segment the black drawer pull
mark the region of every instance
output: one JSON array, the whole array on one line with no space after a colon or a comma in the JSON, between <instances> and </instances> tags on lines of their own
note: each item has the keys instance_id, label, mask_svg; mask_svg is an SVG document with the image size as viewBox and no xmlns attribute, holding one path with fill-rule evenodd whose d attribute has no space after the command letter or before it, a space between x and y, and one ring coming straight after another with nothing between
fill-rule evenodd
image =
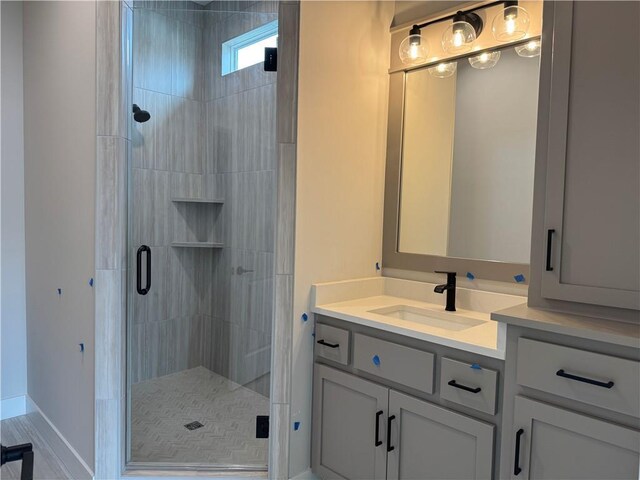
<instances>
[{"instance_id":1,"label":"black drawer pull","mask_svg":"<svg viewBox=\"0 0 640 480\"><path fill-rule=\"evenodd\" d=\"M556 376L559 376L570 379L601 387L605 388L610 389L615 385L613 381L606 382L602 382L595 380L579 376L567 373L562 369L561 369L556 372Z\"/></svg>"},{"instance_id":2,"label":"black drawer pull","mask_svg":"<svg viewBox=\"0 0 640 480\"><path fill-rule=\"evenodd\" d=\"M396 418L395 415L392 415L388 417L387 422L387 452L392 452L395 448L395 447L391 445L391 425L392 421Z\"/></svg>"},{"instance_id":3,"label":"black drawer pull","mask_svg":"<svg viewBox=\"0 0 640 480\"><path fill-rule=\"evenodd\" d=\"M551 264L552 246L552 242L553 234L555 233L555 229L548 229L547 234L547 240L546 263L546 271L553 271L553 267Z\"/></svg>"},{"instance_id":4,"label":"black drawer pull","mask_svg":"<svg viewBox=\"0 0 640 480\"><path fill-rule=\"evenodd\" d=\"M375 429L375 445L376 447L382 445L383 442L379 439L379 420L383 413L382 409L381 411L376 412Z\"/></svg>"},{"instance_id":5,"label":"black drawer pull","mask_svg":"<svg viewBox=\"0 0 640 480\"><path fill-rule=\"evenodd\" d=\"M520 445L521 437L524 432L524 430L523 429L519 429L516 433L515 455L514 464L514 475L517 476L522 470L519 465L520 455Z\"/></svg>"},{"instance_id":6,"label":"black drawer pull","mask_svg":"<svg viewBox=\"0 0 640 480\"><path fill-rule=\"evenodd\" d=\"M448 383L450 386L464 390L475 394L480 392L481 391L481 387L476 387L474 388L463 385L458 383L454 380L450 380Z\"/></svg>"},{"instance_id":7,"label":"black drawer pull","mask_svg":"<svg viewBox=\"0 0 640 480\"><path fill-rule=\"evenodd\" d=\"M339 344L336 343L336 344L326 342L324 339L322 339L317 341L318 344L334 349L335 348L339 348Z\"/></svg>"},{"instance_id":8,"label":"black drawer pull","mask_svg":"<svg viewBox=\"0 0 640 480\"><path fill-rule=\"evenodd\" d=\"M143 245L138 248L137 252L136 273L136 287L137 293L141 295L145 295L149 293L151 285L151 249L147 245ZM142 254L146 252L146 284L145 288L142 288Z\"/></svg>"}]
</instances>

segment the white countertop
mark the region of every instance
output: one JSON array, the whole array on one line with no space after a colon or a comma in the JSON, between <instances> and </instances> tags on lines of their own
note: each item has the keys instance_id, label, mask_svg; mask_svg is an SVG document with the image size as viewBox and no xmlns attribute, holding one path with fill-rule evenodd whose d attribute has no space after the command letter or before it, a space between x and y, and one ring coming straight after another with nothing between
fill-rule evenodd
<instances>
[{"instance_id":1,"label":"white countertop","mask_svg":"<svg viewBox=\"0 0 640 480\"><path fill-rule=\"evenodd\" d=\"M461 288L457 290L458 296L457 311L452 315L460 315L480 321L480 324L456 330L440 328L417 321L406 320L372 312L380 308L401 305L429 310L435 308L442 319L452 314L444 310L444 296L433 293L434 284L381 277L319 284L313 286L311 312L405 336L430 342L499 359L505 359L506 335L506 325L491 320L490 313L493 308L498 309L523 303L526 299L522 297L470 290ZM457 320L452 316L452 323Z\"/></svg>"}]
</instances>

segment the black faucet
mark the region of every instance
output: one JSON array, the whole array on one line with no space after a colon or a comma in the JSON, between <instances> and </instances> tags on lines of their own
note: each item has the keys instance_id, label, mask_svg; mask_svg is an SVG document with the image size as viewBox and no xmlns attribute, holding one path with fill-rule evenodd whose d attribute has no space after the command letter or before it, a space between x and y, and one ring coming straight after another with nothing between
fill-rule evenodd
<instances>
[{"instance_id":1,"label":"black faucet","mask_svg":"<svg viewBox=\"0 0 640 480\"><path fill-rule=\"evenodd\" d=\"M455 305L456 289L456 272L437 271L434 273L442 273L447 275L447 283L445 284L438 285L434 288L434 292L441 294L447 291L445 311L456 311Z\"/></svg>"}]
</instances>

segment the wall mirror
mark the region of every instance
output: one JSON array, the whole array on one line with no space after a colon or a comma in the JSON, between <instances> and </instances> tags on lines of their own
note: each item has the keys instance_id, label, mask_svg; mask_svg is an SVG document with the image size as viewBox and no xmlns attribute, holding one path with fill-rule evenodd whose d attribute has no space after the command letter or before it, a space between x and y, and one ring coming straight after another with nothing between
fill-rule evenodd
<instances>
[{"instance_id":1,"label":"wall mirror","mask_svg":"<svg viewBox=\"0 0 640 480\"><path fill-rule=\"evenodd\" d=\"M385 266L420 270L425 258L465 259L511 264L515 273L520 265L529 264L539 75L539 56L522 56L522 47L512 45L487 53L480 60L477 53L445 63L392 74L390 98L389 148L385 205ZM439 269L444 263L440 261L428 264Z\"/></svg>"}]
</instances>

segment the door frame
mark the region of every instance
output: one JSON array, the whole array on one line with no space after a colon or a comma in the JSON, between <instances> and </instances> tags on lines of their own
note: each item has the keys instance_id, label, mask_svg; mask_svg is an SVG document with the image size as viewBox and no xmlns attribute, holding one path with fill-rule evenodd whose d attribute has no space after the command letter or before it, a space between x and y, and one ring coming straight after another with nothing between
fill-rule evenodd
<instances>
[{"instance_id":1,"label":"door frame","mask_svg":"<svg viewBox=\"0 0 640 480\"><path fill-rule=\"evenodd\" d=\"M131 0L97 0L96 27L96 213L95 236L95 402L94 419L95 479L113 479L155 476L194 476L189 470L132 471L126 469L125 461L127 413L126 361L127 209L127 165L130 154L130 132L132 88L132 46L133 10ZM241 472L242 477L247 475L283 479L289 478L290 391L292 337L295 211L296 148L297 138L297 95L299 16L299 0L279 1L279 67L277 83L277 113L278 179L275 260L274 308L271 363L270 432L268 472ZM238 476L239 472L225 471L217 475Z\"/></svg>"}]
</instances>

